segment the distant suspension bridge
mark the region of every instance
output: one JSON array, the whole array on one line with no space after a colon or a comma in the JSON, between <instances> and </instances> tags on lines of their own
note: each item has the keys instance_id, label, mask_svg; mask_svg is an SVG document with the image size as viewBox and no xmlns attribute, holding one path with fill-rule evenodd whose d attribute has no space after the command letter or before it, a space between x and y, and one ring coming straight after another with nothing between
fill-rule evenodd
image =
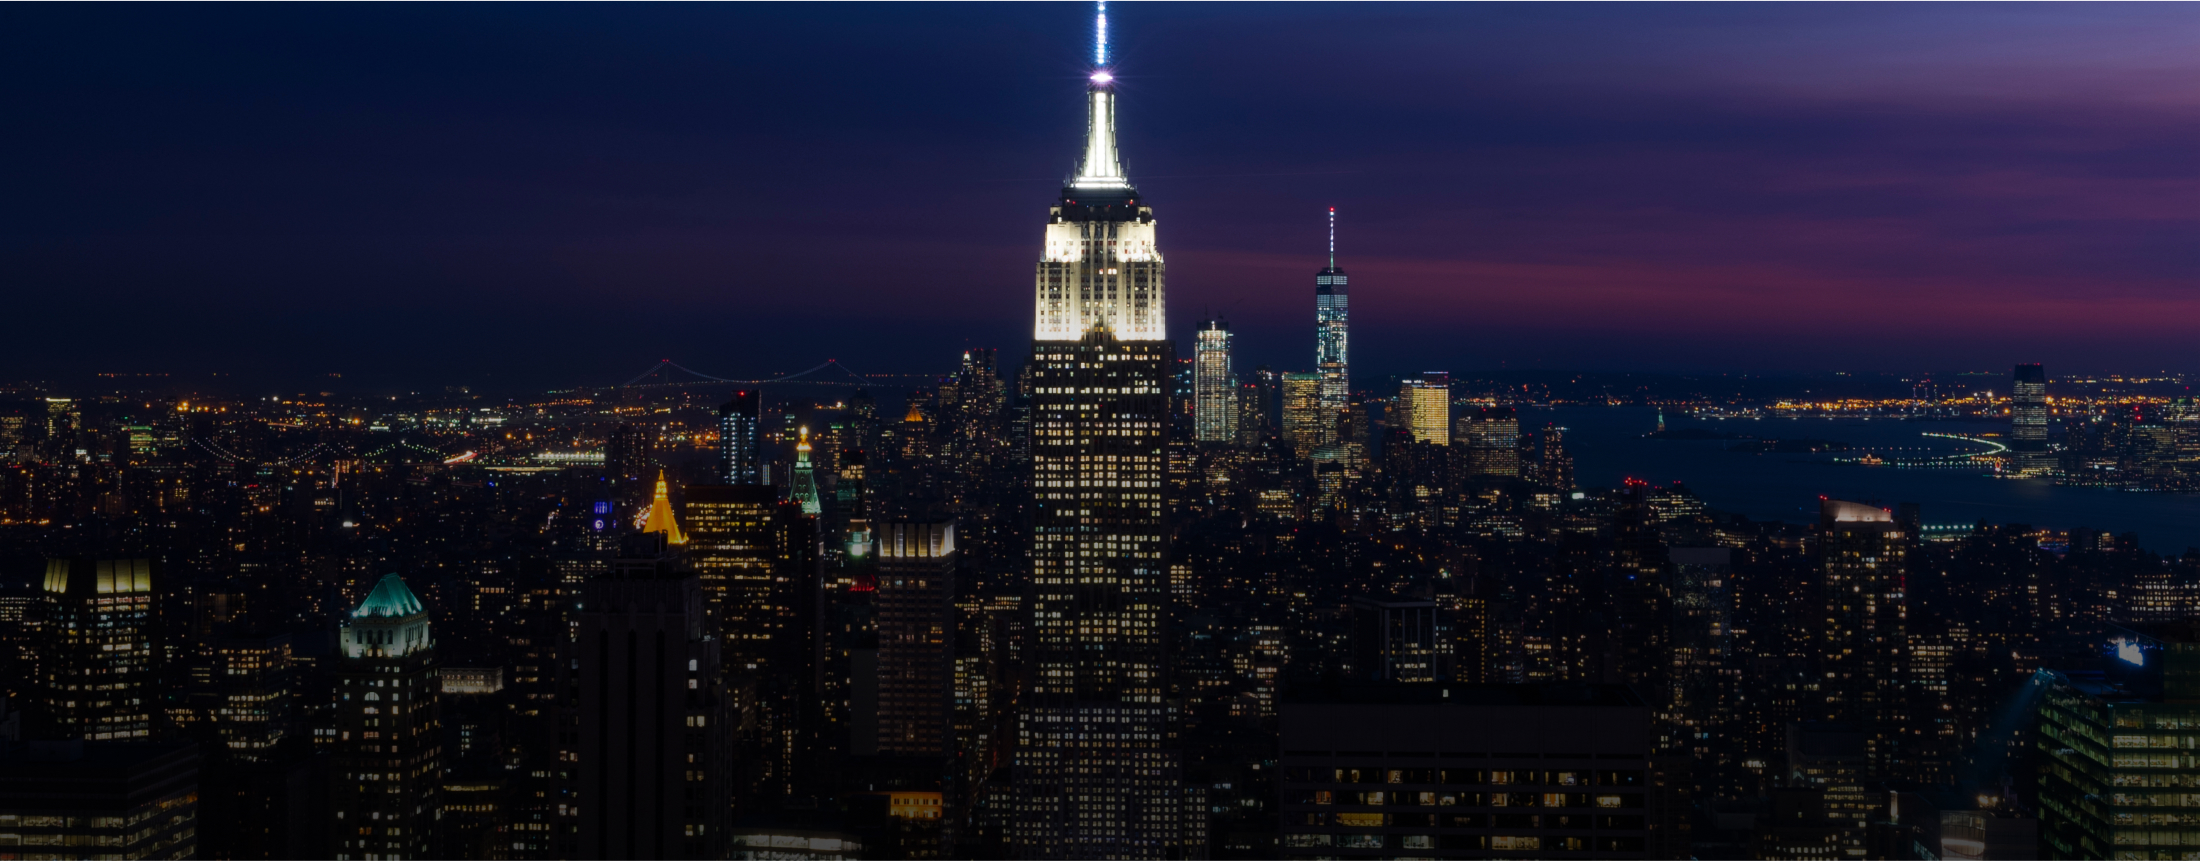
<instances>
[{"instance_id":1,"label":"distant suspension bridge","mask_svg":"<svg viewBox=\"0 0 2200 861\"><path fill-rule=\"evenodd\" d=\"M676 386L713 383L760 386L787 383L856 387L875 385L894 379L933 379L937 374L865 374L854 371L833 358L805 370L769 379L731 379L703 373L665 358L644 371L616 387L621 388L652 386ZM810 378L829 369L836 369L852 379ZM674 369L697 378L693 380L674 380L670 374Z\"/></svg>"}]
</instances>

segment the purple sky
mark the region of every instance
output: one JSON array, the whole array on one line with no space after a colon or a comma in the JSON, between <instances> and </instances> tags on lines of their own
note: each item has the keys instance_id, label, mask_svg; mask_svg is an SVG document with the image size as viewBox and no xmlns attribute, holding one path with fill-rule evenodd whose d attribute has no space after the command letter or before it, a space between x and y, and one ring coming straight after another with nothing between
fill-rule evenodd
<instances>
[{"instance_id":1,"label":"purple sky","mask_svg":"<svg viewBox=\"0 0 2200 861\"><path fill-rule=\"evenodd\" d=\"M0 64L8 76L0 269L11 309L0 378L164 369L435 384L500 381L540 385L623 378L662 357L725 376L796 370L834 356L864 371L939 371L967 344L1023 352L1044 212L1077 152L1088 5L598 5L0 6ZM1117 3L1112 9L1128 167L1160 218L1175 330L1186 334L1205 309L1227 310L1247 364L1311 365L1311 285L1328 205L1341 211L1340 262L1353 275L1355 363L1363 377L1419 369L1830 370L2003 369L2018 360L2074 371L2192 368L2200 289L2200 10L2189 4L1470 5Z\"/></svg>"}]
</instances>

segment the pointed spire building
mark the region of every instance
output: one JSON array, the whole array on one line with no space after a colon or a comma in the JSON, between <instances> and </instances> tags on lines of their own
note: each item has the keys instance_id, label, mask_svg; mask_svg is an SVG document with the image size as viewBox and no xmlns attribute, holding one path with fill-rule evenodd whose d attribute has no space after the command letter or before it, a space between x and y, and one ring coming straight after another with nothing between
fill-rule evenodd
<instances>
[{"instance_id":1,"label":"pointed spire building","mask_svg":"<svg viewBox=\"0 0 2200 861\"><path fill-rule=\"evenodd\" d=\"M820 494L815 479L808 427L799 428L799 439L797 447L797 463L794 468L789 497L800 505L802 512L807 515L816 516L822 512Z\"/></svg>"},{"instance_id":2,"label":"pointed spire building","mask_svg":"<svg viewBox=\"0 0 2200 861\"><path fill-rule=\"evenodd\" d=\"M669 544L683 546L687 541L674 516L669 498L669 490L664 471L661 469L656 484L652 503L641 530L645 533L665 533Z\"/></svg>"},{"instance_id":3,"label":"pointed spire building","mask_svg":"<svg viewBox=\"0 0 2200 861\"><path fill-rule=\"evenodd\" d=\"M1202 857L1204 812L1183 790L1176 714L1166 702L1164 467L1173 351L1165 333L1163 269L1153 213L1123 172L1116 142L1116 79L1107 57L1105 4L1096 20L1096 63L1086 89L1088 131L1082 166L1050 211L1037 276L1034 343L1029 366L1032 529L1030 689L1023 695L1012 777L1018 806L1009 837L1016 858L1133 858Z\"/></svg>"},{"instance_id":4,"label":"pointed spire building","mask_svg":"<svg viewBox=\"0 0 2200 861\"><path fill-rule=\"evenodd\" d=\"M1350 383L1348 357L1348 294L1346 273L1336 265L1336 211L1332 206L1329 211L1329 265L1316 274L1317 346L1317 371L1321 376L1319 393L1320 405L1326 415L1333 416L1349 406Z\"/></svg>"}]
</instances>

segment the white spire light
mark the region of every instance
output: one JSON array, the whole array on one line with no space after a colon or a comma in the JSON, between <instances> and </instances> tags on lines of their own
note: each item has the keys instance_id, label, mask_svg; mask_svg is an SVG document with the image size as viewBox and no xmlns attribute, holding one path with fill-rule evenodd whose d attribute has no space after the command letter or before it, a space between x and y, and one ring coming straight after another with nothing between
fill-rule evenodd
<instances>
[{"instance_id":1,"label":"white spire light","mask_svg":"<svg viewBox=\"0 0 2200 861\"><path fill-rule=\"evenodd\" d=\"M1107 50L1107 22L1105 0L1100 0L1096 17L1096 42L1095 65L1104 71L1108 63Z\"/></svg>"},{"instance_id":2,"label":"white spire light","mask_svg":"<svg viewBox=\"0 0 2200 861\"><path fill-rule=\"evenodd\" d=\"M1329 207L1329 262L1330 268L1335 269L1335 244L1336 211L1334 207Z\"/></svg>"},{"instance_id":3,"label":"white spire light","mask_svg":"<svg viewBox=\"0 0 2200 861\"><path fill-rule=\"evenodd\" d=\"M1114 122L1115 110L1111 71L1107 67L1107 24L1104 0L1100 1L1096 18L1096 70L1091 74L1088 92L1088 134L1084 157L1077 176L1071 183L1072 187L1083 189L1121 189L1129 187L1116 147Z\"/></svg>"}]
</instances>

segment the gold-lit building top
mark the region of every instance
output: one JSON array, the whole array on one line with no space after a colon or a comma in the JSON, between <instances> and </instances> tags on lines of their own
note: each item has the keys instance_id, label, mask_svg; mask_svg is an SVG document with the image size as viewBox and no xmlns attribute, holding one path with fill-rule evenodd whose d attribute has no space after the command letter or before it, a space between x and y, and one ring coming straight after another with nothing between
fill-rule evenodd
<instances>
[{"instance_id":1,"label":"gold-lit building top","mask_svg":"<svg viewBox=\"0 0 2200 861\"><path fill-rule=\"evenodd\" d=\"M669 499L669 489L664 473L661 469L650 510L641 531L645 533L661 532L666 534L668 543L675 545L684 545L687 541L674 516Z\"/></svg>"}]
</instances>

